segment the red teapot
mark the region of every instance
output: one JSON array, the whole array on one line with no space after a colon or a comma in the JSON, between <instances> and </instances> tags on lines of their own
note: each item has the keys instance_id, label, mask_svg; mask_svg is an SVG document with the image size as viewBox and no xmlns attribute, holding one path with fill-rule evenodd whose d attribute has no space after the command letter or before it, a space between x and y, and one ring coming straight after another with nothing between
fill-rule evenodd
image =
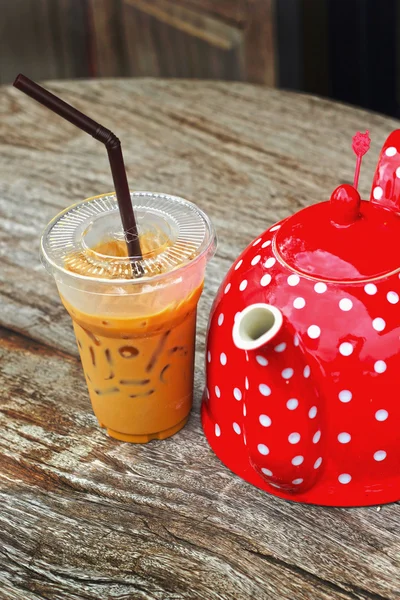
<instances>
[{"instance_id":1,"label":"red teapot","mask_svg":"<svg viewBox=\"0 0 400 600\"><path fill-rule=\"evenodd\" d=\"M355 506L387 503L400 500L400 134L399 129L391 134L382 149L373 183L370 201L361 200L355 186L341 185L333 192L330 201L312 205L268 229L248 246L230 269L215 300L210 318L206 353L206 385L202 407L202 422L208 442L223 463L246 481L272 494L288 500L324 505Z\"/></svg>"}]
</instances>

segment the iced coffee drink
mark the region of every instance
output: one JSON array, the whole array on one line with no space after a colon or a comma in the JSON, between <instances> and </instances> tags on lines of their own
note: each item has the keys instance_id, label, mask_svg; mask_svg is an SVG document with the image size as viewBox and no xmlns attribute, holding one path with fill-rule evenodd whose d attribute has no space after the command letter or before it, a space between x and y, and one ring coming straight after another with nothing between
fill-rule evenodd
<instances>
[{"instance_id":1,"label":"iced coffee drink","mask_svg":"<svg viewBox=\"0 0 400 600\"><path fill-rule=\"evenodd\" d=\"M194 205L179 198L160 194L135 193L132 198L138 220L142 258L140 262L140 276L135 275L120 228L116 202L113 196L93 198L68 209L50 223L42 239L42 250L45 263L55 276L61 298L72 319L93 410L100 424L112 437L138 443L169 437L182 428L188 419L192 403L197 304L202 291L206 264L215 247L215 236L208 218Z\"/></svg>"}]
</instances>

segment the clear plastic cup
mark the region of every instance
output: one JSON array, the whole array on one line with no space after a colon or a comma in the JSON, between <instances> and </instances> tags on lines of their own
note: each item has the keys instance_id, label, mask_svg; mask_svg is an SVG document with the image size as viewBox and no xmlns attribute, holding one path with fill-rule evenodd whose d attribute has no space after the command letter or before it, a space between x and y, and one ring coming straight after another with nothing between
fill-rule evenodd
<instances>
[{"instance_id":1,"label":"clear plastic cup","mask_svg":"<svg viewBox=\"0 0 400 600\"><path fill-rule=\"evenodd\" d=\"M197 303L202 292L206 265L215 252L216 238L212 224L206 215L193 204L181 198L158 193L134 192L131 196L137 220L143 255L139 265L140 277L132 277L132 262L124 253L125 246L116 197L111 194L88 199L65 210L49 223L41 239L42 259L48 271L54 276L61 299L72 319L93 410L101 426L106 428L109 435L121 440L142 443L171 436L185 425L192 406Z\"/></svg>"}]
</instances>

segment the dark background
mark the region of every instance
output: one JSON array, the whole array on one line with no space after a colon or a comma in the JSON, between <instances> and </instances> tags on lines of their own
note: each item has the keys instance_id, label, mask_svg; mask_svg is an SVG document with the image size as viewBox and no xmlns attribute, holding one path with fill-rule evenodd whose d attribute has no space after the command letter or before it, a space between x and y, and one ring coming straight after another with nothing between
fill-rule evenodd
<instances>
[{"instance_id":1,"label":"dark background","mask_svg":"<svg viewBox=\"0 0 400 600\"><path fill-rule=\"evenodd\" d=\"M201 78L246 81L318 94L400 117L400 0L0 0L0 83L10 83L19 71L39 80L46 79L133 76Z\"/></svg>"}]
</instances>

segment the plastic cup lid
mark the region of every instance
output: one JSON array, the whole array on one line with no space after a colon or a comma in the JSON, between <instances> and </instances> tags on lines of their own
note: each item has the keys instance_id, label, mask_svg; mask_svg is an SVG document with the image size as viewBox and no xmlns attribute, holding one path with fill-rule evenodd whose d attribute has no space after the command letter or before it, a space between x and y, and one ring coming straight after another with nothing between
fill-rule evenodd
<instances>
[{"instance_id":1,"label":"plastic cup lid","mask_svg":"<svg viewBox=\"0 0 400 600\"><path fill-rule=\"evenodd\" d=\"M49 224L43 234L41 242L42 255L46 267L54 274L58 271L86 279L135 281L132 277L131 259L127 255L117 201L115 195L109 194L88 199L70 207L55 217ZM216 241L214 229L206 214L192 203L182 198L161 193L143 192L132 192L131 196L136 216L142 249L143 258L139 261L143 275L138 281L164 275L179 268L191 261L213 252Z\"/></svg>"}]
</instances>

